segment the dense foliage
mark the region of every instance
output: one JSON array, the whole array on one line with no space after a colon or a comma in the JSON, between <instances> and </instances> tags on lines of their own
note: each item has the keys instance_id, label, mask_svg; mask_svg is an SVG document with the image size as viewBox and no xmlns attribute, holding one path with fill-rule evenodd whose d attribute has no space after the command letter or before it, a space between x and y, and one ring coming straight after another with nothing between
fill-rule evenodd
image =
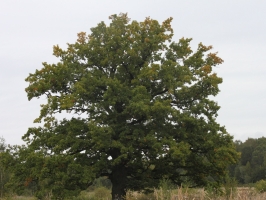
<instances>
[{"instance_id":1,"label":"dense foliage","mask_svg":"<svg viewBox=\"0 0 266 200\"><path fill-rule=\"evenodd\" d=\"M9 179L9 173L8 168L7 170L4 164L5 157L4 155L7 147L5 143L5 139L2 137L0 137L0 198L3 198L5 194L7 191L5 187L5 185L8 181Z\"/></svg>"},{"instance_id":2,"label":"dense foliage","mask_svg":"<svg viewBox=\"0 0 266 200\"><path fill-rule=\"evenodd\" d=\"M230 173L231 177L235 177L238 182L238 183L243 184L254 183L261 180L266 178L266 138L262 137L257 139L253 138L249 138L244 142L239 141L235 141L235 143L237 151L241 153L241 157L239 163L230 167Z\"/></svg>"},{"instance_id":3,"label":"dense foliage","mask_svg":"<svg viewBox=\"0 0 266 200\"><path fill-rule=\"evenodd\" d=\"M193 187L213 183L219 183L225 175L228 164L235 163L238 156L235 150L232 138L216 121L219 105L209 98L218 94L219 90L218 86L223 80L211 70L215 66L222 63L222 59L209 51L213 48L200 43L194 53L190 47L190 39L183 38L176 42L172 41L173 31L170 18L161 23L150 18L146 18L143 22L130 21L126 14L110 16L111 22L109 26L102 22L92 29L89 35L83 32L78 34L77 42L69 45L66 51L55 45L53 54L61 60L55 64L43 63L43 68L29 75L25 80L30 84L26 89L29 100L43 96L47 97L47 103L41 106L40 116L34 122L44 122L43 126L35 128L30 128L23 138L27 142L27 146L18 150L13 162L21 164L14 168L13 181L17 183L17 188L28 186L35 187L36 195L42 198L46 195L50 195L54 198L60 198L65 199L74 195L87 187L98 177L107 176L112 183L112 199L124 199L126 189L141 190L157 187L162 178L167 179L178 185L185 181L189 181ZM61 115L66 118L60 121L56 119Z\"/></svg>"}]
</instances>

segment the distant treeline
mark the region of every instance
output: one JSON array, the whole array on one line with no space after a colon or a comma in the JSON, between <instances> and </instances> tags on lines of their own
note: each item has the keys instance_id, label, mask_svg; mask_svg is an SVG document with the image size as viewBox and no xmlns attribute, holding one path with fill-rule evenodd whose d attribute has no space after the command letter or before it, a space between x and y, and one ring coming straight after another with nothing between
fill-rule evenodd
<instances>
[{"instance_id":1,"label":"distant treeline","mask_svg":"<svg viewBox=\"0 0 266 200\"><path fill-rule=\"evenodd\" d=\"M237 140L235 142L236 150L241 153L241 157L238 163L238 164L229 167L229 172L230 176L235 178L238 182L240 184L245 184L254 183L258 181L266 178L266 137L262 137L257 139L251 138L249 138L244 142Z\"/></svg>"}]
</instances>

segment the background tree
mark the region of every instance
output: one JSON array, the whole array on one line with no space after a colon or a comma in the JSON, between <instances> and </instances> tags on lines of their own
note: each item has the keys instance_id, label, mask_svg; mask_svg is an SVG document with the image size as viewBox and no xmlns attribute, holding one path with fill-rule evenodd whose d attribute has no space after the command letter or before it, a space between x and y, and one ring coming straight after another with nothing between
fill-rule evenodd
<instances>
[{"instance_id":1,"label":"background tree","mask_svg":"<svg viewBox=\"0 0 266 200\"><path fill-rule=\"evenodd\" d=\"M258 138L256 139L252 138L248 138L245 142L235 141L237 151L241 152L241 157L239 163L235 165L230 166L230 173L231 177L235 177L239 183L243 184L254 183L258 181L266 178L266 138L262 137L263 138Z\"/></svg>"},{"instance_id":2,"label":"background tree","mask_svg":"<svg viewBox=\"0 0 266 200\"><path fill-rule=\"evenodd\" d=\"M223 81L212 71L212 67L222 63L221 59L214 53L208 52L213 48L200 43L194 53L190 47L190 39L181 38L177 43L172 41L173 31L170 18L161 23L150 18L146 18L143 22L131 21L126 14L111 15L111 23L107 26L103 21L92 29L89 35L83 32L78 34L77 42L69 45L65 51L58 46L54 46L54 55L61 60L56 64L43 63L43 68L28 76L25 80L30 84L26 89L29 100L45 95L47 99L47 103L41 106L40 116L34 122L45 122L42 127L30 128L23 138L27 143L28 147L20 157L20 161L30 173L27 177L49 187L54 198L72 191L77 192L81 189L86 187L97 177L106 176L112 181L112 199L123 199L127 189L140 190L157 187L161 178L166 178L179 185L185 180L189 180L193 185L205 185L208 181L219 183L225 174L228 164L236 162L237 156L231 137L216 121L219 105L208 97L217 95L219 91L218 85ZM61 113L66 116L65 110L73 118L66 118L61 121L55 119ZM16 174L25 179L24 175Z\"/></svg>"},{"instance_id":3,"label":"background tree","mask_svg":"<svg viewBox=\"0 0 266 200\"><path fill-rule=\"evenodd\" d=\"M9 173L8 169L5 168L4 162L5 160L4 155L6 151L7 146L5 142L5 139L2 137L0 137L0 198L3 198L5 193L6 193L6 192L5 184L8 182L10 174Z\"/></svg>"}]
</instances>

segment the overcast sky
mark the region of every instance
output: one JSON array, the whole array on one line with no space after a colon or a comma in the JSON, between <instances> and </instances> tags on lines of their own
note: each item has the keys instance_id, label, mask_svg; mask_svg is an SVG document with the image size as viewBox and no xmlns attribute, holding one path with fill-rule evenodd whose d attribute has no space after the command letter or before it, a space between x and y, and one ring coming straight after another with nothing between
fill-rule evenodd
<instances>
[{"instance_id":1,"label":"overcast sky","mask_svg":"<svg viewBox=\"0 0 266 200\"><path fill-rule=\"evenodd\" d=\"M197 44L201 42L206 45L213 45L215 51L225 62L214 70L225 80L220 87L221 91L215 99L221 107L217 121L226 127L228 132L236 139L245 140L249 137L256 138L266 136L266 55L266 1L252 0L192 0L136 0L132 1L120 0L71 0L47 0L43 1L29 0L1 0L0 5L0 124L0 136L3 136L8 144L22 144L21 136L26 133L28 127L35 126L32 121L39 115L40 105L44 100L36 99L29 101L24 90L27 84L24 80L29 74L42 67L42 62L54 63L58 61L52 54L52 46L58 44L62 47L66 47L66 43L74 43L77 38L77 33L83 31L89 33L91 28L101 21L109 22L108 18L111 14L128 13L130 18L139 21L143 20L148 16L161 22L169 17L173 17L174 40L184 37L193 38L192 46L195 48Z\"/></svg>"}]
</instances>

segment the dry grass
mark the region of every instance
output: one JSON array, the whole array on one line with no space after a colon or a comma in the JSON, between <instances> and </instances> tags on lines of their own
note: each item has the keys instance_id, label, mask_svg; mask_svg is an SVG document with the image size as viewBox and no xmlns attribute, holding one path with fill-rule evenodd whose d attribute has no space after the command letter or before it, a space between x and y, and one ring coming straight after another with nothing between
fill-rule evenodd
<instances>
[{"instance_id":1,"label":"dry grass","mask_svg":"<svg viewBox=\"0 0 266 200\"><path fill-rule=\"evenodd\" d=\"M156 190L155 190L153 194L147 195L141 193L133 192L129 192L128 191L126 200L265 200L266 198L266 193L257 193L254 189L250 188L243 188L239 187L234 193L232 189L231 193L226 196L227 195L219 195L211 194L206 191L203 189L197 189L179 188L174 190L168 191L163 191L162 189Z\"/></svg>"},{"instance_id":2,"label":"dry grass","mask_svg":"<svg viewBox=\"0 0 266 200\"><path fill-rule=\"evenodd\" d=\"M260 193L256 192L253 188L243 187L238 187L236 191L232 190L230 194L226 195L221 195L221 196L205 191L207 190L201 189L179 188L172 190L167 190L159 189L154 191L154 193L148 194L141 193L137 192L128 191L126 198L128 200L266 200L266 193ZM83 191L82 195L76 199L89 200L110 200L110 189L109 191L109 195L105 195L96 197L93 191L93 197L91 192ZM32 197L12 196L14 197L4 198L4 200L35 200L37 199Z\"/></svg>"},{"instance_id":3,"label":"dry grass","mask_svg":"<svg viewBox=\"0 0 266 200\"><path fill-rule=\"evenodd\" d=\"M10 197L2 198L4 200L38 200L34 197L30 197L20 196L14 196Z\"/></svg>"}]
</instances>

